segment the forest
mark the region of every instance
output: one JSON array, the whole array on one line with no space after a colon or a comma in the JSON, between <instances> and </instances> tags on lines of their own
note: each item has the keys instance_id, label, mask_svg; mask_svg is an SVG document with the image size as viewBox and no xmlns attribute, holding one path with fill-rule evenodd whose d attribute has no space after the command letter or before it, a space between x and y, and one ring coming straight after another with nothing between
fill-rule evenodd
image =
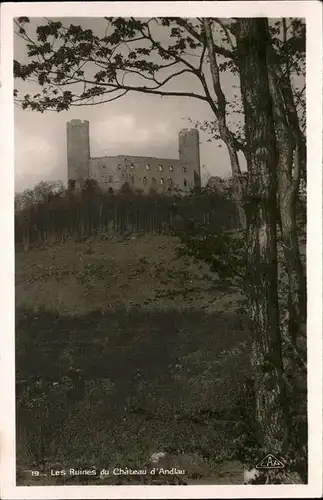
<instances>
[{"instance_id":1,"label":"forest","mask_svg":"<svg viewBox=\"0 0 323 500\"><path fill-rule=\"evenodd\" d=\"M210 224L221 229L233 229L237 227L237 216L235 204L229 191L226 196L208 188L192 192L189 196L183 197L180 193L173 195L158 195L155 191L146 196L142 193L133 192L126 183L116 195L103 192L94 180L89 179L82 190L78 192L74 190L66 189L59 183L40 182L33 190L27 190L16 196L15 227L15 239L16 245L26 248L35 244L63 242L70 237L74 237L85 240L101 233L112 236L124 234L139 233L167 234L171 235L190 224ZM56 192L58 184L60 189Z\"/></svg>"}]
</instances>

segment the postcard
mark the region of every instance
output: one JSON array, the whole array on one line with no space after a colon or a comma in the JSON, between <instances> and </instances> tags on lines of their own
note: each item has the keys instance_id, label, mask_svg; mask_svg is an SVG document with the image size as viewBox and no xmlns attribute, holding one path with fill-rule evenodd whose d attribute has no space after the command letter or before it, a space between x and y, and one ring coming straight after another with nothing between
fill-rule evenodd
<instances>
[{"instance_id":1,"label":"postcard","mask_svg":"<svg viewBox=\"0 0 323 500\"><path fill-rule=\"evenodd\" d=\"M308 498L322 495L322 6L318 1L216 2L74 2L4 3L1 10L1 211L2 339L1 494L3 499L204 498Z\"/></svg>"}]
</instances>

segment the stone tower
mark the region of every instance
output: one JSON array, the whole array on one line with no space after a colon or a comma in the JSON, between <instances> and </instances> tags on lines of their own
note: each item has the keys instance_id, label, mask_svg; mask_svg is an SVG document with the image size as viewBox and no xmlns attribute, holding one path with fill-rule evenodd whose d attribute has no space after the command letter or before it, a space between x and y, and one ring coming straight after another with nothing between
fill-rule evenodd
<instances>
[{"instance_id":1,"label":"stone tower","mask_svg":"<svg viewBox=\"0 0 323 500\"><path fill-rule=\"evenodd\" d=\"M179 159L186 167L188 171L194 173L194 181L195 187L201 187L200 159L199 140L199 133L197 129L184 129L179 132Z\"/></svg>"},{"instance_id":2,"label":"stone tower","mask_svg":"<svg viewBox=\"0 0 323 500\"><path fill-rule=\"evenodd\" d=\"M79 189L83 188L85 179L87 179L89 170L90 151L89 128L89 122L75 119L67 123L67 157L68 177L68 181L75 181L74 186Z\"/></svg>"}]
</instances>

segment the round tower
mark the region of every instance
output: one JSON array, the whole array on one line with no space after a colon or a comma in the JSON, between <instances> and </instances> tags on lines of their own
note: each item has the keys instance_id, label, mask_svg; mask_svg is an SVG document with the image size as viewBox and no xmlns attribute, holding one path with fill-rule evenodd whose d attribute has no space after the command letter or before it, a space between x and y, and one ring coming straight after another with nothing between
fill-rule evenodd
<instances>
[{"instance_id":1,"label":"round tower","mask_svg":"<svg viewBox=\"0 0 323 500\"><path fill-rule=\"evenodd\" d=\"M179 132L179 158L182 164L185 165L188 171L194 174L194 181L195 187L200 187L201 183L200 162L199 135L199 131L196 129L184 129Z\"/></svg>"},{"instance_id":2,"label":"round tower","mask_svg":"<svg viewBox=\"0 0 323 500\"><path fill-rule=\"evenodd\" d=\"M72 182L75 187L79 189L83 189L84 181L88 178L90 154L89 127L89 122L81 120L75 119L66 123L67 131L67 156L68 178L68 183Z\"/></svg>"}]
</instances>

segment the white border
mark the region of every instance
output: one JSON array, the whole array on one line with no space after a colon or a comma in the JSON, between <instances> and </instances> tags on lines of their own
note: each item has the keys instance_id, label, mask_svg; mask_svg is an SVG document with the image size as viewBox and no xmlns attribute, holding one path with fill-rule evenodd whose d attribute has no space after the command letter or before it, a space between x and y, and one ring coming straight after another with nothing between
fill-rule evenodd
<instances>
[{"instance_id":1,"label":"white border","mask_svg":"<svg viewBox=\"0 0 323 500\"><path fill-rule=\"evenodd\" d=\"M1 165L0 200L1 282L0 297L1 311L2 355L0 368L1 398L1 444L0 494L3 499L72 499L189 498L301 498L320 497L322 493L322 269L322 23L322 7L319 1L217 2L90 2L6 3L1 5L1 116L0 127ZM308 296L308 357L309 485L227 486L222 485L194 486L74 486L15 487L15 460L14 335L14 241L13 235L14 181L14 156L13 80L12 70L13 50L13 34L12 19L19 16L38 17L87 17L116 16L182 16L184 12L187 17L207 16L228 17L302 17L307 19L307 109L308 173L308 233L307 256Z\"/></svg>"}]
</instances>

